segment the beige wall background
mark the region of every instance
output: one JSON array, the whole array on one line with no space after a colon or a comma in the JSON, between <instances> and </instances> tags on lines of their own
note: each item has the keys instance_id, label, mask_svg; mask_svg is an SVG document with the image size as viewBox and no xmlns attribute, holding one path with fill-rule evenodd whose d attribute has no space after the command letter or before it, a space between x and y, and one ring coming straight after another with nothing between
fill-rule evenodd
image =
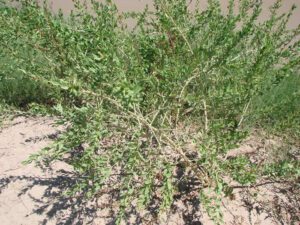
<instances>
[{"instance_id":1,"label":"beige wall background","mask_svg":"<svg viewBox=\"0 0 300 225\"><path fill-rule=\"evenodd\" d=\"M131 11L139 11L143 9L147 4L151 8L153 1L154 0L114 0L114 1L118 7L119 10L124 12ZM282 8L281 8L280 12L282 13L286 12L291 8L293 4L297 4L297 8L289 23L289 28L293 28L297 27L300 23L300 0L283 0ZM54 12L58 11L58 9L62 9L64 13L68 14L72 10L73 6L72 0L48 0ZM264 9L262 15L260 19L263 20L267 18L268 18L269 13L268 8L277 0L263 0L263 7ZM228 3L228 0L220 0L222 5L222 9L226 12ZM207 4L207 0L200 0L201 6L204 10ZM192 3L190 7L194 7ZM104 2L101 0L99 0L99 2Z\"/></svg>"}]
</instances>

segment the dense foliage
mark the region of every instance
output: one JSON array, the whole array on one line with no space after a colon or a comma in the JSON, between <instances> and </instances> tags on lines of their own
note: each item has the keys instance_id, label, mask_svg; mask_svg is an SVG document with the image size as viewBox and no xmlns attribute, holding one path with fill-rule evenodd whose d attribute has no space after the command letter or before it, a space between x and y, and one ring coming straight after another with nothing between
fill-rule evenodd
<instances>
[{"instance_id":1,"label":"dense foliage","mask_svg":"<svg viewBox=\"0 0 300 225\"><path fill-rule=\"evenodd\" d=\"M237 145L254 129L265 129L287 134L295 140L300 136L300 106L299 77L300 43L297 39L300 29L288 30L286 26L295 7L286 14L277 14L282 1L277 1L270 10L271 14L267 21L257 22L263 6L260 0L229 0L228 12L222 12L219 0L209 0L208 8L204 10L198 5L195 10L189 9L185 0L155 0L155 12L146 9L141 13L121 14L110 0L103 4L92 0L85 4L74 0L75 9L68 18L60 13L55 15L46 7L41 7L32 0L20 0L20 7L13 8L2 5L0 16L0 94L3 104L29 109L44 106L60 118L60 123L66 124L67 130L53 144L29 159L46 166L55 160L66 160L82 178L68 193L72 195L83 194L92 198L108 187L119 191L119 219L123 218L132 201L138 199L138 207L148 207L154 198L161 212L170 208L181 181L192 182L199 192L199 196L211 217L219 224L223 219L218 209L218 201L211 205L210 198L218 199L232 191L224 176L244 184L255 183L260 176L287 174L293 179L300 176L299 162L288 159L266 165L257 165L245 157L227 159L226 153ZM126 27L126 18L133 18L138 22L133 29ZM206 195L203 188L214 190L213 194ZM238 13L234 11L235 3L239 5ZM282 166L285 162L289 165L287 170Z\"/></svg>"}]
</instances>

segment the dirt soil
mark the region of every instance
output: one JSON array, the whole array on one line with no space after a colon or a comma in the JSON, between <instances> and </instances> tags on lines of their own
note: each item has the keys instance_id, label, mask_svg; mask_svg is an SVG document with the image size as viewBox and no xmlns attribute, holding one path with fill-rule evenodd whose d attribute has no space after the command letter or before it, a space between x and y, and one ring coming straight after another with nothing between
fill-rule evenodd
<instances>
[{"instance_id":1,"label":"dirt soil","mask_svg":"<svg viewBox=\"0 0 300 225\"><path fill-rule=\"evenodd\" d=\"M96 200L88 201L82 198L70 198L62 195L69 186L75 183L78 178L69 166L62 162L57 162L51 165L52 170L43 170L32 165L23 165L22 162L32 154L47 146L63 131L62 127L55 126L54 119L47 117L34 118L21 116L5 123L0 130L0 225L14 225L57 224L61 225L70 224L114 224L114 203L112 195L104 194ZM293 194L295 190L290 185L283 183L266 182L256 187L235 187L233 197L223 199L224 220L226 224L254 225L300 224L297 220L300 216L300 201ZM181 225L187 224L200 225L214 224L208 218L197 199L197 193L192 193L176 201L173 206L171 214L163 217L158 224ZM128 224L155 224L142 219L133 211ZM251 154L260 148L255 144L248 144L241 149L242 154ZM240 152L235 149L227 157L233 157Z\"/></svg>"}]
</instances>

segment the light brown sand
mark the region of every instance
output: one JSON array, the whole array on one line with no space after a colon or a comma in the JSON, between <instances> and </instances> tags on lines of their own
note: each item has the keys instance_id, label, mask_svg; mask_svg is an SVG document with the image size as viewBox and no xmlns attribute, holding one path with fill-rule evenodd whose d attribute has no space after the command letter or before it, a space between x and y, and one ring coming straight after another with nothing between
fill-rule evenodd
<instances>
[{"instance_id":1,"label":"light brown sand","mask_svg":"<svg viewBox=\"0 0 300 225\"><path fill-rule=\"evenodd\" d=\"M51 201L52 196L53 191L60 186L54 182L59 182L59 173L54 172L44 172L33 165L22 165L22 161L26 160L30 154L35 153L42 148L47 146L51 141L49 138L56 135L60 129L53 127L53 120L50 118L33 118L19 117L4 125L0 133L0 219L0 225L34 225L47 220L47 215L35 211L49 201ZM56 222L49 220L47 224L56 224Z\"/></svg>"},{"instance_id":2,"label":"light brown sand","mask_svg":"<svg viewBox=\"0 0 300 225\"><path fill-rule=\"evenodd\" d=\"M148 5L151 11L153 8L153 0L114 0L117 6L120 11L141 11ZM295 28L299 25L300 17L300 0L283 0L281 10L280 8L280 13L286 13L291 7L294 3L298 7L291 18L288 24L289 28ZM47 0L54 12L56 12L61 8L64 13L69 14L73 8L72 0ZM273 5L276 0L263 0L263 11L260 20L263 21L267 19L269 15L269 7ZM223 12L227 12L228 0L220 0ZM205 9L207 6L207 0L200 0L200 5L201 9ZM195 4L195 0L190 1L190 8L194 8ZM105 0L96 0L100 2L105 2Z\"/></svg>"},{"instance_id":3,"label":"light brown sand","mask_svg":"<svg viewBox=\"0 0 300 225\"><path fill-rule=\"evenodd\" d=\"M115 202L109 194L103 194L98 200L88 202L80 198L70 198L61 196L68 186L76 181L76 177L68 165L61 162L54 163L51 171L44 171L32 165L22 165L22 161L26 160L29 155L36 152L51 143L51 139L58 135L62 128L53 127L54 121L50 118L34 118L18 117L6 123L0 131L0 224L4 225L67 224L113 224L114 208ZM248 225L289 224L299 216L300 201L291 193L295 192L286 184L274 184L270 183L253 188L235 188L233 199L224 198L223 202L224 218L225 224ZM208 225L213 224L201 207L200 203L196 200L198 195L196 191L183 196L174 203L171 214L163 217L158 224L180 225L189 224L197 225L201 224ZM153 224L140 219L138 214L133 213L128 224Z\"/></svg>"}]
</instances>

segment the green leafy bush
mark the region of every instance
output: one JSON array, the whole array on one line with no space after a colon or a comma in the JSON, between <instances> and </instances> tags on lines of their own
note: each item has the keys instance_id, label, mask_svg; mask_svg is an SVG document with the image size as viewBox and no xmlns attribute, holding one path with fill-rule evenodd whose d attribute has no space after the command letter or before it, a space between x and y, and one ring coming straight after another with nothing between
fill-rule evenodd
<instances>
[{"instance_id":1,"label":"green leafy bush","mask_svg":"<svg viewBox=\"0 0 300 225\"><path fill-rule=\"evenodd\" d=\"M1 61L12 60L1 64L2 79L8 80L14 76L10 89L1 82L0 94L9 103L34 102L45 104L51 99L57 114L61 116L61 123L69 124L69 129L57 139L55 143L30 158L28 162L37 161L46 165L55 160L65 159L82 178L68 193L72 195L81 194L91 198L107 187L119 190L119 221L124 217L133 200L138 199L140 207L148 207L152 199L157 198L160 211L168 209L172 204L174 196L179 190L178 174L183 174L184 179L197 181L201 199L217 222L222 221L218 206L209 205L210 197L203 192L204 188L211 188L219 196L229 190L223 176L230 174L242 184L254 182L259 175L248 159L237 159L230 165L225 157L226 153L246 137L248 130L258 126L253 121L258 118L263 123L271 117L278 125L290 120L287 126L298 129L294 124L299 103L296 85L290 93L291 98L286 97L287 85L298 81L300 41L293 43L300 29L288 30L286 26L294 7L286 14L277 14L282 1L277 1L271 9L271 16L267 21L259 23L258 18L261 12L262 2L253 0L230 1L228 12L225 16L221 11L219 0L210 0L207 10L189 10L185 0L155 0L155 12L149 12L147 8L143 13L120 14L111 0L101 4L92 0L86 5L74 0L75 9L67 19L62 14L54 15L48 9L38 6L35 1L21 0L21 9L2 8L0 17ZM133 31L125 28L123 20L133 16L138 22ZM239 13L234 13L234 5L239 1ZM270 92L275 97L268 101ZM47 92L41 95L41 89Z\"/></svg>"},{"instance_id":2,"label":"green leafy bush","mask_svg":"<svg viewBox=\"0 0 300 225\"><path fill-rule=\"evenodd\" d=\"M279 84L270 84L270 87L262 94L254 98L252 106L252 110L256 112L252 114L252 119L259 121L262 126L269 129L271 128L274 131L282 134L282 132L286 133L294 139L298 139L300 134L299 132L300 116L300 94L299 90L300 84L299 72L295 73L297 74L292 74L283 79Z\"/></svg>"}]
</instances>

